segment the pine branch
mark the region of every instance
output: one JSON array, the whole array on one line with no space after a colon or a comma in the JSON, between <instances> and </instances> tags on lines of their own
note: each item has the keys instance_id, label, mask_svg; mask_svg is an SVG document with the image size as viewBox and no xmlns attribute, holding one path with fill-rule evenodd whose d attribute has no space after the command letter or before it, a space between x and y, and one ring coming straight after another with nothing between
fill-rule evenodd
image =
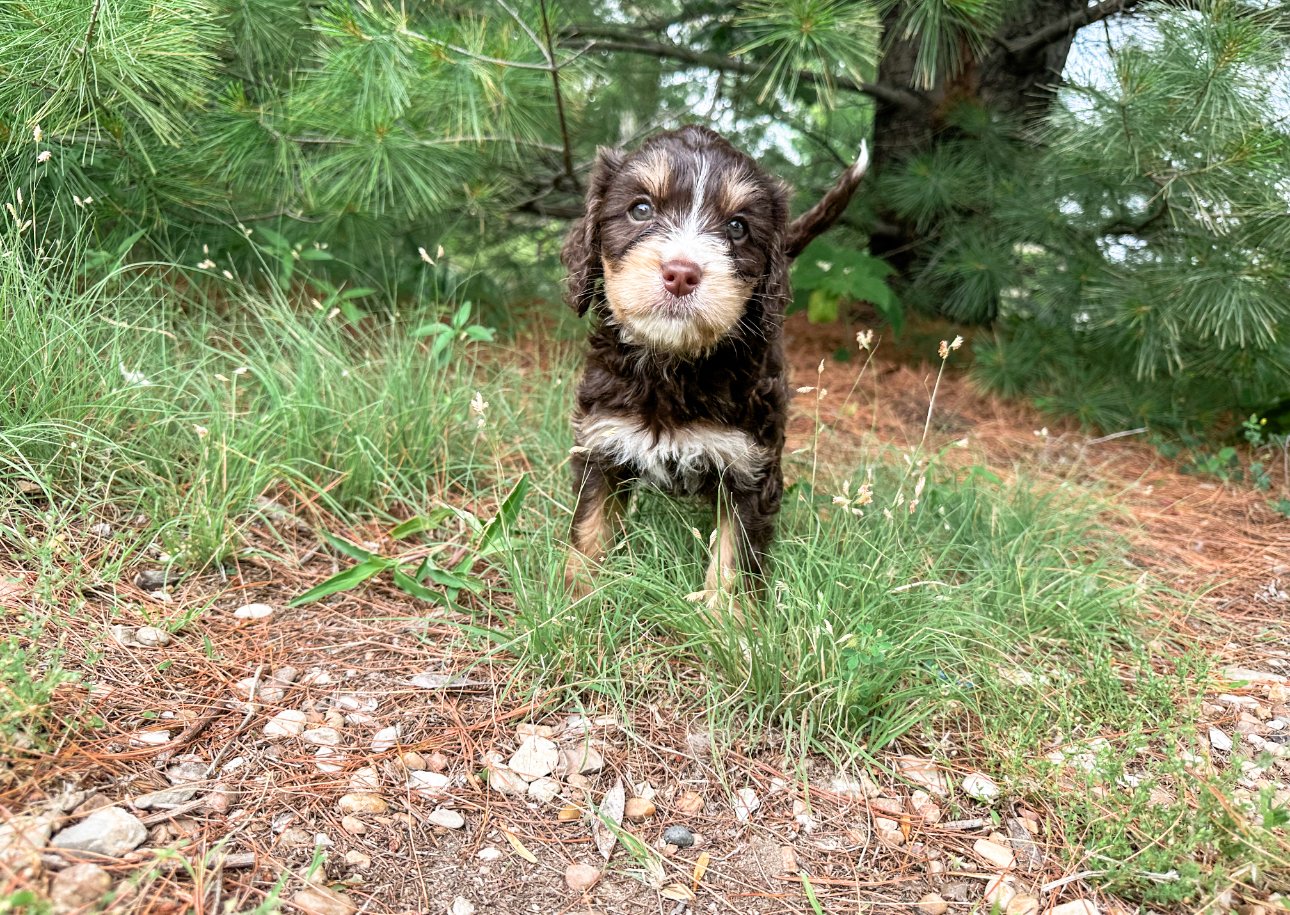
<instances>
[{"instance_id":1,"label":"pine branch","mask_svg":"<svg viewBox=\"0 0 1290 915\"><path fill-rule=\"evenodd\" d=\"M639 54L695 65L718 71L752 74L762 73L763 67L757 63L716 53L704 52L668 43L633 37L619 30L592 26L575 26L565 32L565 40L591 39L590 49ZM912 110L923 110L928 106L923 96L913 91L882 84L859 82L845 76L826 76L819 72L801 68L795 73L799 80L821 86L833 85L846 90L867 95L882 103Z\"/></svg>"},{"instance_id":2,"label":"pine branch","mask_svg":"<svg viewBox=\"0 0 1290 915\"><path fill-rule=\"evenodd\" d=\"M1104 0L1104 2L1083 8L1056 20L1028 35L1002 42L1008 53L1023 58L1038 52L1049 45L1066 37L1086 25L1103 20L1118 13L1127 11L1138 5L1142 0Z\"/></svg>"},{"instance_id":3,"label":"pine branch","mask_svg":"<svg viewBox=\"0 0 1290 915\"><path fill-rule=\"evenodd\" d=\"M547 8L546 0L541 0L540 4L543 30L546 43L543 51L550 66L558 121L563 145L563 161L565 177L576 186L577 182L573 170L572 151L559 79L559 67L556 60L553 37Z\"/></svg>"}]
</instances>

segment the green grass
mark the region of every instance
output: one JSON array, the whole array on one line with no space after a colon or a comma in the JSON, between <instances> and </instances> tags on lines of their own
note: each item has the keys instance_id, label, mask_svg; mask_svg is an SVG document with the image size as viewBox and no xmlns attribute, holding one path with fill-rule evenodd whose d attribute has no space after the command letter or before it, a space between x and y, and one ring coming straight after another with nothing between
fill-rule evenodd
<instances>
[{"instance_id":1,"label":"green grass","mask_svg":"<svg viewBox=\"0 0 1290 915\"><path fill-rule=\"evenodd\" d=\"M625 542L609 557L593 595L571 603L562 588L563 546L572 505L567 477L568 405L577 367L571 355L525 375L505 348L470 343L461 328L425 337L415 331L456 311L435 305L354 325L274 293L245 290L218 303L178 294L159 272L118 272L88 285L69 269L0 258L0 392L0 558L35 575L35 599L3 607L7 642L0 645L0 741L32 740L67 724L40 715L53 689L77 672L61 666L62 635L78 621L73 594L81 584L161 561L191 570L219 562L245 545L242 533L254 520L275 516L265 497L316 506L320 523L402 519L445 504L486 516L525 471L534 483L493 587L490 650L517 658L525 689L556 688L575 702L634 710L650 700L678 708L721 742L879 764L884 747L955 749L954 765L981 765L1004 781L1007 792L1050 806L1065 824L1072 864L1101 872L1110 888L1162 904L1199 898L1241 875L1241 861L1285 869L1283 848L1267 837L1280 813L1270 809L1251 820L1230 815L1231 780L1181 771L1178 753L1200 744L1194 729L1206 663L1192 656L1171 665L1151 656L1144 607L1151 593L1123 561L1126 548L1098 526L1099 506L1080 490L999 478L984 468L952 472L933 452L898 452L874 443L862 467L835 464L825 447L789 458L788 491L767 599L715 624L682 597L702 582L711 519L696 507L646 493L637 500ZM1096 770L1072 786L1047 754L1101 737ZM1109 801L1096 792L1127 773L1137 784ZM867 482L874 497L857 515L845 503ZM114 527L106 542L90 546L86 530L104 520ZM1150 787L1172 786L1170 804L1152 803ZM1180 876L1162 884L1142 875L1173 870ZM448 334L454 342L435 356L432 341Z\"/></svg>"}]
</instances>

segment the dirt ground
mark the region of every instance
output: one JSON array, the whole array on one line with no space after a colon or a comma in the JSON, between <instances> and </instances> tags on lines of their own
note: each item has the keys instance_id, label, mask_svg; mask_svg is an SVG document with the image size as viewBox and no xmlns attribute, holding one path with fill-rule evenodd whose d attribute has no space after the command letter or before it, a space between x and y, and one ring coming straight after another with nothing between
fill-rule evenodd
<instances>
[{"instance_id":1,"label":"dirt ground","mask_svg":"<svg viewBox=\"0 0 1290 915\"><path fill-rule=\"evenodd\" d=\"M834 913L918 911L915 900L937 891L955 912L1028 909L1011 896L1032 896L1037 910L1120 912L1120 904L1066 871L1052 849L1065 838L1046 813L1005 797L991 810L956 787L965 772L938 769L907 745L882 760L905 778L857 779L823 759L795 760L739 741L719 755L685 710L649 706L626 720L618 709L561 706L555 696L528 692L503 663L478 665L453 613L416 611L380 584L300 609L287 608L289 598L335 571L307 525L282 517L276 531L251 531L251 546L229 570L172 584L160 595L125 579L86 594L89 625L73 627L64 666L93 671L86 683L59 688L53 712L66 721L93 721L47 754L30 750L0 764L0 882L0 895L26 889L59 895L61 910L77 911L71 865L93 859L108 873L113 912L245 912L280 901L288 912L344 913ZM1187 475L1132 436L1096 439L1021 406L980 395L952 364L939 391L930 434L938 443L967 438L952 459L1092 488L1120 507L1105 519L1131 539L1136 564L1188 592L1204 591L1204 614L1162 605L1158 624L1176 643L1211 645L1229 674L1206 704L1206 723L1234 737L1284 742L1273 722L1289 717L1290 521L1266 508L1266 496ZM789 325L795 386L817 388L796 398L789 450L808 447L819 419L831 429L818 444L837 463L872 450L876 441L902 445L920 438L936 369L935 342L922 362L910 351L876 358L856 386L859 363L830 358L841 347L855 351L854 326L812 327L796 316ZM119 805L149 830L136 848L112 859L13 839L14 816L34 817L55 833L101 805ZM608 864L596 849L591 807L610 810L618 786L638 801ZM189 614L192 619L165 645L145 645L112 625ZM521 746L552 772L523 795L498 791ZM577 862L605 871L585 893L566 886L566 869ZM667 826L685 826L696 838L692 848L663 845ZM234 610L258 602L274 608L262 619L237 618ZM1275 767L1267 777L1285 793L1290 771Z\"/></svg>"}]
</instances>

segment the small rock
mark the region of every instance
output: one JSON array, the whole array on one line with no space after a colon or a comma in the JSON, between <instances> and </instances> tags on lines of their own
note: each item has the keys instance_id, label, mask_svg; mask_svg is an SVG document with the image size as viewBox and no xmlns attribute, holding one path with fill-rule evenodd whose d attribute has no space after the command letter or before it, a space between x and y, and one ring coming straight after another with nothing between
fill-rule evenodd
<instances>
[{"instance_id":1,"label":"small rock","mask_svg":"<svg viewBox=\"0 0 1290 915\"><path fill-rule=\"evenodd\" d=\"M446 770L449 765L449 760L447 756L439 751L434 751L426 759L426 767L431 771L441 772Z\"/></svg>"},{"instance_id":2,"label":"small rock","mask_svg":"<svg viewBox=\"0 0 1290 915\"><path fill-rule=\"evenodd\" d=\"M681 813L687 815L693 815L702 811L705 803L703 797L695 791L690 790L685 792L679 797L675 803L676 809Z\"/></svg>"},{"instance_id":3,"label":"small rock","mask_svg":"<svg viewBox=\"0 0 1290 915\"><path fill-rule=\"evenodd\" d=\"M351 791L360 792L374 792L380 789L380 778L377 769L372 766L363 766L350 775L349 786Z\"/></svg>"},{"instance_id":4,"label":"small rock","mask_svg":"<svg viewBox=\"0 0 1290 915\"><path fill-rule=\"evenodd\" d=\"M319 771L329 774L335 774L344 770L344 755L331 746L320 746L315 753L315 764Z\"/></svg>"},{"instance_id":5,"label":"small rock","mask_svg":"<svg viewBox=\"0 0 1290 915\"><path fill-rule=\"evenodd\" d=\"M224 783L215 783L205 798L204 806L208 811L218 814L226 814L231 808L238 796L237 791Z\"/></svg>"},{"instance_id":6,"label":"small rock","mask_svg":"<svg viewBox=\"0 0 1290 915\"><path fill-rule=\"evenodd\" d=\"M314 845L314 836L304 828L292 826L285 829L278 835L278 844L288 848L296 848Z\"/></svg>"},{"instance_id":7,"label":"small rock","mask_svg":"<svg viewBox=\"0 0 1290 915\"><path fill-rule=\"evenodd\" d=\"M1233 742L1232 738L1218 728L1210 726L1208 730L1209 741L1212 747L1219 752L1228 753L1233 749Z\"/></svg>"},{"instance_id":8,"label":"small rock","mask_svg":"<svg viewBox=\"0 0 1290 915\"><path fill-rule=\"evenodd\" d=\"M97 854L113 858L119 857L139 846L147 838L147 829L140 820L119 807L109 807L97 811L84 820L54 835L51 842L54 847Z\"/></svg>"},{"instance_id":9,"label":"small rock","mask_svg":"<svg viewBox=\"0 0 1290 915\"><path fill-rule=\"evenodd\" d=\"M566 885L575 892L585 892L589 890L601 879L602 871L590 865L574 863L567 868L565 874Z\"/></svg>"},{"instance_id":10,"label":"small rock","mask_svg":"<svg viewBox=\"0 0 1290 915\"><path fill-rule=\"evenodd\" d=\"M151 626L143 626L134 631L134 639L141 645L147 647L158 647L168 645L171 641L171 635L163 629Z\"/></svg>"},{"instance_id":11,"label":"small rock","mask_svg":"<svg viewBox=\"0 0 1290 915\"><path fill-rule=\"evenodd\" d=\"M923 787L935 795L945 796L948 792L948 780L944 772L930 760L914 757L905 756L896 758L896 767L898 772L907 779Z\"/></svg>"},{"instance_id":12,"label":"small rock","mask_svg":"<svg viewBox=\"0 0 1290 915\"><path fill-rule=\"evenodd\" d=\"M388 804L380 795L359 793L350 793L341 797L338 802L338 806L342 813L354 815L362 814L366 815L375 814L382 814L388 812Z\"/></svg>"},{"instance_id":13,"label":"small rock","mask_svg":"<svg viewBox=\"0 0 1290 915\"><path fill-rule=\"evenodd\" d=\"M559 782L549 777L542 777L528 784L528 796L538 802L543 804L551 802L558 794L560 790Z\"/></svg>"},{"instance_id":14,"label":"small rock","mask_svg":"<svg viewBox=\"0 0 1290 915\"><path fill-rule=\"evenodd\" d=\"M426 816L426 820L434 825L449 829L458 829L464 826L465 820L462 814L454 810L441 807L437 807Z\"/></svg>"},{"instance_id":15,"label":"small rock","mask_svg":"<svg viewBox=\"0 0 1290 915\"><path fill-rule=\"evenodd\" d=\"M475 915L476 911L476 906L464 897L457 896L447 910L447 915Z\"/></svg>"},{"instance_id":16,"label":"small rock","mask_svg":"<svg viewBox=\"0 0 1290 915\"><path fill-rule=\"evenodd\" d=\"M108 538L112 536L113 532L113 528L111 524L104 522L99 522L92 525L88 528L88 532L95 537L104 538Z\"/></svg>"},{"instance_id":17,"label":"small rock","mask_svg":"<svg viewBox=\"0 0 1290 915\"><path fill-rule=\"evenodd\" d=\"M128 741L131 746L138 747L146 747L159 746L169 742L171 738L171 731L164 729L152 729L136 732L130 736Z\"/></svg>"},{"instance_id":18,"label":"small rock","mask_svg":"<svg viewBox=\"0 0 1290 915\"><path fill-rule=\"evenodd\" d=\"M534 734L525 738L509 761L509 768L526 781L531 781L549 774L555 769L560 760L560 750L551 740Z\"/></svg>"},{"instance_id":19,"label":"small rock","mask_svg":"<svg viewBox=\"0 0 1290 915\"><path fill-rule=\"evenodd\" d=\"M643 822L656 812L656 805L650 801L640 797L631 797L625 803L624 815L627 820L638 823Z\"/></svg>"},{"instance_id":20,"label":"small rock","mask_svg":"<svg viewBox=\"0 0 1290 915\"><path fill-rule=\"evenodd\" d=\"M522 723L517 726L517 739L522 741L525 738L531 736L538 736L543 738L550 739L555 736L555 728L549 725L541 725L530 723Z\"/></svg>"},{"instance_id":21,"label":"small rock","mask_svg":"<svg viewBox=\"0 0 1290 915\"><path fill-rule=\"evenodd\" d=\"M40 868L40 851L48 844L52 831L53 817L21 815L0 823L0 869L15 871Z\"/></svg>"},{"instance_id":22,"label":"small rock","mask_svg":"<svg viewBox=\"0 0 1290 915\"><path fill-rule=\"evenodd\" d=\"M423 771L429 768L427 761L423 755L414 751L409 751L401 754L399 758L404 767L410 771Z\"/></svg>"},{"instance_id":23,"label":"small rock","mask_svg":"<svg viewBox=\"0 0 1290 915\"><path fill-rule=\"evenodd\" d=\"M799 863L798 856L795 849L791 846L787 845L780 846L781 868L782 872L786 874L797 874L799 870Z\"/></svg>"},{"instance_id":24,"label":"small rock","mask_svg":"<svg viewBox=\"0 0 1290 915\"><path fill-rule=\"evenodd\" d=\"M318 746L333 747L339 745L342 736L334 727L315 727L301 732L299 736L304 741Z\"/></svg>"},{"instance_id":25,"label":"small rock","mask_svg":"<svg viewBox=\"0 0 1290 915\"><path fill-rule=\"evenodd\" d=\"M567 805L558 812L557 819L561 822L571 822L580 820L583 815L582 810L576 806L571 805Z\"/></svg>"},{"instance_id":26,"label":"small rock","mask_svg":"<svg viewBox=\"0 0 1290 915\"><path fill-rule=\"evenodd\" d=\"M489 862L497 860L502 857L502 853L500 849L492 846L488 846L480 849L476 854L476 857L484 861Z\"/></svg>"},{"instance_id":27,"label":"small rock","mask_svg":"<svg viewBox=\"0 0 1290 915\"><path fill-rule=\"evenodd\" d=\"M291 899L292 904L309 915L353 915L357 910L357 906L349 899L343 895L328 888L319 886L310 886L294 894Z\"/></svg>"},{"instance_id":28,"label":"small rock","mask_svg":"<svg viewBox=\"0 0 1290 915\"><path fill-rule=\"evenodd\" d=\"M358 870L366 870L370 868L372 863L371 857L358 850L351 850L346 852L345 857L346 863Z\"/></svg>"},{"instance_id":29,"label":"small rock","mask_svg":"<svg viewBox=\"0 0 1290 915\"><path fill-rule=\"evenodd\" d=\"M988 839L978 839L973 846L974 853L995 867L1002 869L1011 867L1015 859L1015 852L1010 848Z\"/></svg>"},{"instance_id":30,"label":"small rock","mask_svg":"<svg viewBox=\"0 0 1290 915\"><path fill-rule=\"evenodd\" d=\"M1091 900L1080 899L1061 904L1050 909L1048 915L1100 915L1100 910Z\"/></svg>"},{"instance_id":31,"label":"small rock","mask_svg":"<svg viewBox=\"0 0 1290 915\"><path fill-rule=\"evenodd\" d=\"M261 603L251 603L238 608L234 612L234 618L242 620L260 620L270 617L275 612L273 607L269 605Z\"/></svg>"},{"instance_id":32,"label":"small rock","mask_svg":"<svg viewBox=\"0 0 1290 915\"><path fill-rule=\"evenodd\" d=\"M574 774L587 775L598 772L604 767L604 760L599 751L589 745L580 744L572 747L565 747L561 749L559 762L554 774L564 777Z\"/></svg>"},{"instance_id":33,"label":"small rock","mask_svg":"<svg viewBox=\"0 0 1290 915\"><path fill-rule=\"evenodd\" d=\"M986 885L983 898L987 907L994 910L1004 910L1016 895L1016 891L1013 879L1004 874L996 874Z\"/></svg>"},{"instance_id":34,"label":"small rock","mask_svg":"<svg viewBox=\"0 0 1290 915\"><path fill-rule=\"evenodd\" d=\"M264 732L265 736L271 738L300 736L305 729L307 717L303 711L290 709L279 712L265 725Z\"/></svg>"},{"instance_id":35,"label":"small rock","mask_svg":"<svg viewBox=\"0 0 1290 915\"><path fill-rule=\"evenodd\" d=\"M451 778L445 774L427 771L408 771L407 789L422 792L428 794L439 794L451 786Z\"/></svg>"},{"instance_id":36,"label":"small rock","mask_svg":"<svg viewBox=\"0 0 1290 915\"><path fill-rule=\"evenodd\" d=\"M133 806L141 810L156 809L168 809L184 803L193 798L197 789L193 787L176 787L152 792L137 796L133 801Z\"/></svg>"},{"instance_id":37,"label":"small rock","mask_svg":"<svg viewBox=\"0 0 1290 915\"><path fill-rule=\"evenodd\" d=\"M112 890L112 879L107 871L95 864L89 863L81 863L70 866L58 873L53 879L50 894L50 899L56 912L69 912L85 910L99 902Z\"/></svg>"},{"instance_id":38,"label":"small rock","mask_svg":"<svg viewBox=\"0 0 1290 915\"><path fill-rule=\"evenodd\" d=\"M686 827L677 825L668 827L664 830L662 838L665 844L670 844L680 848L689 848L695 844L695 835Z\"/></svg>"},{"instance_id":39,"label":"small rock","mask_svg":"<svg viewBox=\"0 0 1290 915\"><path fill-rule=\"evenodd\" d=\"M348 833L355 835L360 835L367 832L369 827L363 821L352 815L344 815L341 820L341 827Z\"/></svg>"},{"instance_id":40,"label":"small rock","mask_svg":"<svg viewBox=\"0 0 1290 915\"><path fill-rule=\"evenodd\" d=\"M1014 897L1006 906L1006 915L1037 915L1040 910L1040 900L1034 896L1026 894L1021 894Z\"/></svg>"},{"instance_id":41,"label":"small rock","mask_svg":"<svg viewBox=\"0 0 1290 915\"><path fill-rule=\"evenodd\" d=\"M379 730L373 737L371 747L374 752L384 752L395 747L398 743L402 735L400 726L395 725Z\"/></svg>"},{"instance_id":42,"label":"small rock","mask_svg":"<svg viewBox=\"0 0 1290 915\"><path fill-rule=\"evenodd\" d=\"M939 895L935 893L930 893L921 897L917 903L919 910L927 915L943 915L949 910L949 905L947 901Z\"/></svg>"},{"instance_id":43,"label":"small rock","mask_svg":"<svg viewBox=\"0 0 1290 915\"><path fill-rule=\"evenodd\" d=\"M528 791L528 782L504 765L497 764L490 766L486 769L488 785L500 793L507 795L519 796L526 795Z\"/></svg>"},{"instance_id":44,"label":"small rock","mask_svg":"<svg viewBox=\"0 0 1290 915\"><path fill-rule=\"evenodd\" d=\"M963 791L970 797L983 803L992 804L1000 797L1000 790L998 786L993 780L981 773L973 772L963 778L961 784Z\"/></svg>"},{"instance_id":45,"label":"small rock","mask_svg":"<svg viewBox=\"0 0 1290 915\"><path fill-rule=\"evenodd\" d=\"M164 590L168 585L179 582L179 576L163 570L142 570L135 576L134 583L141 590L148 592L154 592Z\"/></svg>"},{"instance_id":46,"label":"small rock","mask_svg":"<svg viewBox=\"0 0 1290 915\"><path fill-rule=\"evenodd\" d=\"M750 787L744 787L735 792L734 808L736 819L740 822L747 822L751 816L760 806L760 801L755 790Z\"/></svg>"}]
</instances>

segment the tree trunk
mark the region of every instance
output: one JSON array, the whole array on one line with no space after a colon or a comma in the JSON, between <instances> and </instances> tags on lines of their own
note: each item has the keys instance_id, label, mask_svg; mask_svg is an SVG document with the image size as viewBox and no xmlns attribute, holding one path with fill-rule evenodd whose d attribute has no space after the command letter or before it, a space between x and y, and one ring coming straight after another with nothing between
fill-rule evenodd
<instances>
[{"instance_id":1,"label":"tree trunk","mask_svg":"<svg viewBox=\"0 0 1290 915\"><path fill-rule=\"evenodd\" d=\"M874 168L876 175L907 158L930 149L955 133L946 124L945 118L959 103L974 103L1017 119L1023 125L1037 124L1048 112L1074 37L1075 28L1036 48L1019 53L1007 49L1044 27L1087 8L1087 0L1029 0L1012 12L979 61L965 48L965 63L959 73L939 76L930 90L924 91L930 103L921 109L878 101L875 117ZM915 87L918 41L898 34L899 7L885 15L886 49L879 66L878 83L896 87ZM871 237L871 250L907 275L917 264L919 241L926 237L890 214L879 212L879 227Z\"/></svg>"}]
</instances>

